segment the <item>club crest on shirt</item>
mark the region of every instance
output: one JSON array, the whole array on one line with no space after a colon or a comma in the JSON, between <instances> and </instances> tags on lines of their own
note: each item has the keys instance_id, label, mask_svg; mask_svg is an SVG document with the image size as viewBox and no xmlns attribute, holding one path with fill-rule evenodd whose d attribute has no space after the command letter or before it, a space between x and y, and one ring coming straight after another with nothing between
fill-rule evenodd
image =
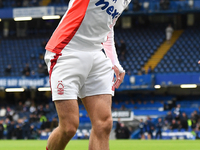
<instances>
[{"instance_id":1,"label":"club crest on shirt","mask_svg":"<svg viewBox=\"0 0 200 150\"><path fill-rule=\"evenodd\" d=\"M58 81L57 89L58 95L63 95L64 93L64 84L63 86L62 81Z\"/></svg>"}]
</instances>

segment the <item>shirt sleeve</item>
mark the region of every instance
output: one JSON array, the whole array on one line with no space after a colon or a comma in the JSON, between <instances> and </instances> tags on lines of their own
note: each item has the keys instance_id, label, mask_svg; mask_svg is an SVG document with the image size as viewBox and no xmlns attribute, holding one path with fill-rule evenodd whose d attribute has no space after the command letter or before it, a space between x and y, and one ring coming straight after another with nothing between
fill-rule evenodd
<instances>
[{"instance_id":1,"label":"shirt sleeve","mask_svg":"<svg viewBox=\"0 0 200 150\"><path fill-rule=\"evenodd\" d=\"M103 43L103 45L106 55L111 59L113 66L115 65L119 70L120 73L125 72L125 71L120 64L118 58L116 51L114 40L114 32L112 27L112 30L108 33L107 37L107 41Z\"/></svg>"}]
</instances>

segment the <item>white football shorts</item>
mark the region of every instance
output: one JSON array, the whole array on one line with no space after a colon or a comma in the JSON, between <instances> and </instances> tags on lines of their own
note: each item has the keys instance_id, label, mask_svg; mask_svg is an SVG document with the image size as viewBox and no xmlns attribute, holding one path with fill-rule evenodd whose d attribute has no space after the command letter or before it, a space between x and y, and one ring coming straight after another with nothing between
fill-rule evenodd
<instances>
[{"instance_id":1,"label":"white football shorts","mask_svg":"<svg viewBox=\"0 0 200 150\"><path fill-rule=\"evenodd\" d=\"M82 98L89 96L99 95L104 94L109 94L114 95L113 80L114 75L114 71L112 68L112 63L110 59L105 55L103 51L75 51L70 50L66 51L61 52L63 53L58 54L48 51L46 51L45 57L45 61L48 67L50 83L51 87L52 95L52 101L59 100L64 100L77 99L77 97Z\"/></svg>"}]
</instances>

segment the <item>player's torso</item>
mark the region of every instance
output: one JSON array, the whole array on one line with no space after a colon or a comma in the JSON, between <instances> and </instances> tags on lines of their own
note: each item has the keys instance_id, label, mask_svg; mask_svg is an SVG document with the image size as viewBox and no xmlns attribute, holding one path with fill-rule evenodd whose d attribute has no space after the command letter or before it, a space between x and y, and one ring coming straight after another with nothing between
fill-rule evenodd
<instances>
[{"instance_id":1,"label":"player's torso","mask_svg":"<svg viewBox=\"0 0 200 150\"><path fill-rule=\"evenodd\" d=\"M89 0L89 3L83 20L75 35L69 43L65 48L66 49L70 48L71 49L75 48L79 50L92 50L97 49L97 50L102 48L102 44L101 43L106 41L107 37L107 35L110 31L112 27L125 8L127 7L130 1L131 0ZM72 0L71 3L72 3L76 0Z\"/></svg>"},{"instance_id":2,"label":"player's torso","mask_svg":"<svg viewBox=\"0 0 200 150\"><path fill-rule=\"evenodd\" d=\"M129 3L128 0L90 0L86 14L81 26L83 29L88 28L88 30L92 30L93 28L93 32L91 33L99 33L104 32L110 30L111 26L114 25L117 19L121 14L128 4ZM81 31L81 28L80 29Z\"/></svg>"}]
</instances>

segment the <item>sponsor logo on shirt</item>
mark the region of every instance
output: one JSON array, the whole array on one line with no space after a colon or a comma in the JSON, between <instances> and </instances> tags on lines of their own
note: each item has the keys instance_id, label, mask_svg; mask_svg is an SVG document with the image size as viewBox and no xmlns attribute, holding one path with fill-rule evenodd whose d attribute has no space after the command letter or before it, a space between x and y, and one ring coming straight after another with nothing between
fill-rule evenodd
<instances>
[{"instance_id":1,"label":"sponsor logo on shirt","mask_svg":"<svg viewBox=\"0 0 200 150\"><path fill-rule=\"evenodd\" d=\"M112 19L118 18L120 15L120 14L117 9L114 9L116 8L112 5L109 5L111 4L107 1L103 0L100 0L94 4L97 6L101 6L99 5L103 6L101 8L102 10L106 10L106 13L111 16L112 16ZM112 0L116 3L118 1L116 0Z\"/></svg>"}]
</instances>

